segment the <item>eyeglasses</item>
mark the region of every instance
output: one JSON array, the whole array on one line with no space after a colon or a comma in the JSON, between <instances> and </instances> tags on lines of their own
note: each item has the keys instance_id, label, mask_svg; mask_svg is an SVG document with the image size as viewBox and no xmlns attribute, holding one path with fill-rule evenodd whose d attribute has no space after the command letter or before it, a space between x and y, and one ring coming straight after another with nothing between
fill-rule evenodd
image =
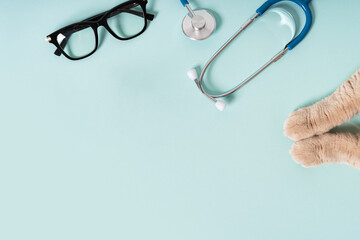
<instances>
[{"instance_id":1,"label":"eyeglasses","mask_svg":"<svg viewBox=\"0 0 360 240\"><path fill-rule=\"evenodd\" d=\"M120 40L128 40L137 37L145 31L147 26L147 20L153 21L154 15L146 13L146 8L147 0L130 0L115 7L107 11L81 21L62 28L47 36L46 40L55 45L57 49L54 54L58 56L62 54L69 59L73 60L77 60L85 58L93 54L97 49L99 40L97 30L99 26L104 26L107 31L116 38Z\"/></svg>"}]
</instances>

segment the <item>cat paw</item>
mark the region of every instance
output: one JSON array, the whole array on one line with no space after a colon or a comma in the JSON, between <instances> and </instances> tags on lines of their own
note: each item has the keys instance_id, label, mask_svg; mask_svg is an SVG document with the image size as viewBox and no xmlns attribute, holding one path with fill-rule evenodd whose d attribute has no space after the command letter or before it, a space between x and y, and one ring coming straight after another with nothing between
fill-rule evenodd
<instances>
[{"instance_id":1,"label":"cat paw","mask_svg":"<svg viewBox=\"0 0 360 240\"><path fill-rule=\"evenodd\" d=\"M320 156L320 152L322 149L321 143L312 138L308 139L307 139L300 141L294 143L290 151L290 153L293 159L296 163L300 164L304 167L312 167L317 166L323 163L323 162Z\"/></svg>"},{"instance_id":2,"label":"cat paw","mask_svg":"<svg viewBox=\"0 0 360 240\"><path fill-rule=\"evenodd\" d=\"M286 121L285 120L284 129L284 135L295 141L297 141L310 137L314 135L314 131L311 124L310 119L309 112L307 108L302 108L290 114Z\"/></svg>"}]
</instances>

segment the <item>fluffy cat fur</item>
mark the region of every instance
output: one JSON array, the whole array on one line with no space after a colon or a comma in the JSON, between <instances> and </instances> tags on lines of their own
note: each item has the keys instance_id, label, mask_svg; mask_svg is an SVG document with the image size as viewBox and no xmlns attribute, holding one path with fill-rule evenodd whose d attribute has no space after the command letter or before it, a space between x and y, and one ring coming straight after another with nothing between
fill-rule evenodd
<instances>
[{"instance_id":1,"label":"fluffy cat fur","mask_svg":"<svg viewBox=\"0 0 360 240\"><path fill-rule=\"evenodd\" d=\"M360 135L355 135L348 133L326 133L331 129L347 121L360 112L360 69L345 82L332 94L324 99L308 107L302 108L290 114L285 123L284 128L284 134L295 141L290 152L294 160L306 167L315 166L326 163L343 163L360 169Z\"/></svg>"}]
</instances>

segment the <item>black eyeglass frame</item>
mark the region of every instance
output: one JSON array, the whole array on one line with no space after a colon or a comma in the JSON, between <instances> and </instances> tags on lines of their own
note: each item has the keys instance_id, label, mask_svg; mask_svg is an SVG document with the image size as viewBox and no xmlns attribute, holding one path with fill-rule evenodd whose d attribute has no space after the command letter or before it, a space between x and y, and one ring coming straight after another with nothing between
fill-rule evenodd
<instances>
[{"instance_id":1,"label":"black eyeglass frame","mask_svg":"<svg viewBox=\"0 0 360 240\"><path fill-rule=\"evenodd\" d=\"M147 20L153 21L155 15L146 13L146 4L149 2L146 0L130 0L116 6L109 10L91 17L79 22L69 25L58 30L48 35L46 39L50 43L54 44L57 49L54 53L55 55L59 56L62 54L66 57L71 60L78 60L83 59L90 56L97 50L99 43L98 30L97 32L98 27L103 26L111 35L120 40L129 40L134 38L142 34L146 30L147 26ZM95 47L92 52L84 56L80 57L72 57L67 54L63 49L64 46L61 46L56 39L59 34L68 31L73 31L74 27L79 27L75 31L79 31L86 28L91 27L94 32L95 38ZM109 26L107 22L108 18L113 16L122 12L128 12L132 11L131 13L144 18L144 26L142 30L138 33L130 37L124 38L117 35ZM137 12L126 8L134 4L139 4L143 12Z\"/></svg>"}]
</instances>

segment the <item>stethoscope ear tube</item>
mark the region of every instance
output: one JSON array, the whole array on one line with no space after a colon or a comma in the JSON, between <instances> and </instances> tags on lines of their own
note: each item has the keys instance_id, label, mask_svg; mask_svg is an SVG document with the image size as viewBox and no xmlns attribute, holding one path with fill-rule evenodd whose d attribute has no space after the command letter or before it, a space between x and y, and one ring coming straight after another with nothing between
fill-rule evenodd
<instances>
[{"instance_id":1,"label":"stethoscope ear tube","mask_svg":"<svg viewBox=\"0 0 360 240\"><path fill-rule=\"evenodd\" d=\"M205 93L205 94L209 99L215 103L215 107L220 111L224 111L226 107L226 102L219 100L217 100L209 96ZM195 82L199 89L201 89L201 87L198 80L198 75L196 70L194 69L190 69L187 74L189 78Z\"/></svg>"}]
</instances>

